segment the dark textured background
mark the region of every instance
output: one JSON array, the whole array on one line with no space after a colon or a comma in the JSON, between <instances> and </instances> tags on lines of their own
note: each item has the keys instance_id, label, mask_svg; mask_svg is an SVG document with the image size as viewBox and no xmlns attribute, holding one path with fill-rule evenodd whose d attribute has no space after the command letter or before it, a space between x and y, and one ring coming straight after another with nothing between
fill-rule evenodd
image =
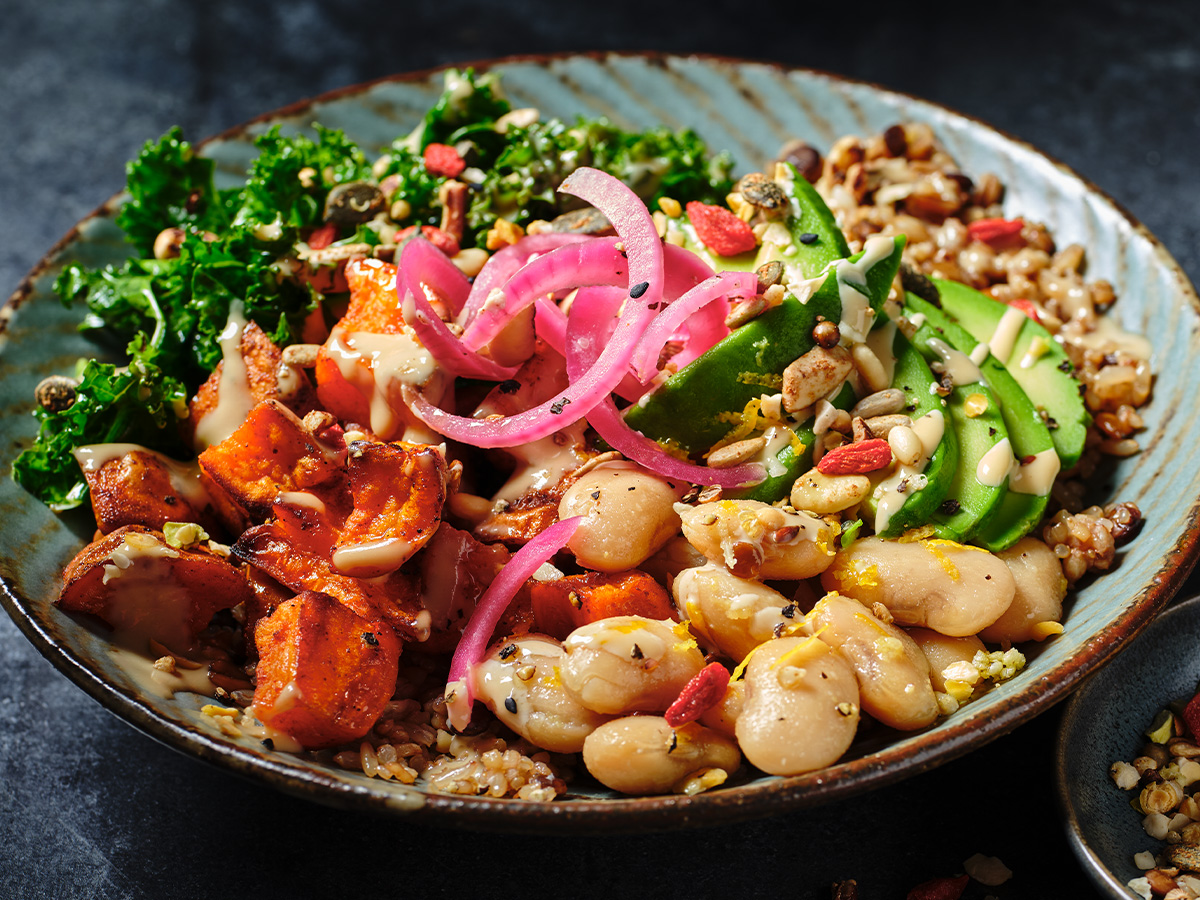
<instances>
[{"instance_id":1,"label":"dark textured background","mask_svg":"<svg viewBox=\"0 0 1200 900\"><path fill-rule=\"evenodd\" d=\"M584 5L514 0L504 3L183 2L179 0L6 0L0 7L0 296L7 292L68 227L122 186L124 161L174 123L198 139L305 96L391 73L506 54L566 50L647 49L754 57L826 69L923 96L986 120L1068 163L1142 219L1199 281L1197 141L1200 137L1200 46L1193 27L1194 3L1120 0L1030 4L888 4L657 4L624 0ZM962 860L977 852L998 856L1016 872L1012 882L990 890L971 884L966 899L1095 896L1065 843L1053 795L1052 752L1057 710L976 753L894 787L832 807L739 826L662 836L526 837L470 834L329 810L282 796L171 752L117 720L59 676L4 617L0 622L0 899L400 896L486 895L825 898L834 879L857 877L862 898L902 897L917 882L961 871Z\"/></svg>"}]
</instances>

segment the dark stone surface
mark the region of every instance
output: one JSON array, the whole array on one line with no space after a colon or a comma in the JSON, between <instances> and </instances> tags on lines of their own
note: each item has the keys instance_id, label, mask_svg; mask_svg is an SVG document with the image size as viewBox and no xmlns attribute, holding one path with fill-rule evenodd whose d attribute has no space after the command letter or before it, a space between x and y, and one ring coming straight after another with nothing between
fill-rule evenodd
<instances>
[{"instance_id":1,"label":"dark stone surface","mask_svg":"<svg viewBox=\"0 0 1200 900\"><path fill-rule=\"evenodd\" d=\"M652 49L758 57L827 69L926 97L991 122L1071 165L1144 220L1197 281L1200 175L1194 163L1200 130L1200 52L1192 28L1193 4L1120 0L1001 7L958 4L853 6L849 4L659 5L623 0L573 7L545 2L411 4L146 0L6 0L0 15L0 290L11 290L54 240L122 185L123 161L174 123L196 139L301 97L394 72L512 53L598 49ZM727 828L651 837L536 838L455 832L327 809L286 797L171 752L115 719L54 671L4 617L0 632L0 898L56 898L431 896L478 892L541 896L827 897L830 881L856 877L862 898L898 897L926 878L961 872L963 859L978 852L1000 857L1015 871L1013 881L992 890L973 883L964 897L1037 898L1095 896L1065 842L1053 795L1052 748L1058 713L1053 711L963 760L836 807Z\"/></svg>"}]
</instances>

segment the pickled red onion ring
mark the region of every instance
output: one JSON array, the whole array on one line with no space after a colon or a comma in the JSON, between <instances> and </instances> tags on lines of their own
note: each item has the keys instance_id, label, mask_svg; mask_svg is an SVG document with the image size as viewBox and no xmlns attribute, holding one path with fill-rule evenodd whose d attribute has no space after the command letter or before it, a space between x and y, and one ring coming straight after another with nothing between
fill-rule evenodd
<instances>
[{"instance_id":1,"label":"pickled red onion ring","mask_svg":"<svg viewBox=\"0 0 1200 900\"><path fill-rule=\"evenodd\" d=\"M625 422L611 398L606 398L588 413L588 422L608 444L631 460L657 474L695 484L716 485L730 489L760 482L767 476L764 467L755 463L716 469L679 459L666 452L658 443L633 429ZM586 303L575 302L568 317L567 344L565 355L568 378L572 379L595 360L598 347L603 346L612 320L623 299L622 295L596 288Z\"/></svg>"},{"instance_id":2,"label":"pickled red onion ring","mask_svg":"<svg viewBox=\"0 0 1200 900\"><path fill-rule=\"evenodd\" d=\"M397 290L405 320L416 332L422 344L434 357L442 368L450 374L494 380L510 379L517 370L516 366L502 366L465 348L462 342L437 315L425 292L425 284L437 285L438 292L452 308L461 307L470 289L466 279L446 256L424 237L414 237L406 243L402 251L397 276Z\"/></svg>"},{"instance_id":3,"label":"pickled red onion ring","mask_svg":"<svg viewBox=\"0 0 1200 900\"><path fill-rule=\"evenodd\" d=\"M648 211L631 189L612 176L592 168L580 168L565 180L559 190L574 194L599 209L614 226L623 242L628 265L629 294L613 332L596 361L559 395L527 411L498 419L477 419L453 415L428 402L412 385L403 385L403 397L412 412L428 426L448 438L479 447L504 447L527 443L545 437L578 420L610 395L625 376L638 341L661 304L663 293L663 247ZM595 241L561 247L523 268L523 272L557 253L598 245ZM590 273L576 273L575 285L598 273L595 269ZM535 301L537 294L523 299L526 306Z\"/></svg>"},{"instance_id":4,"label":"pickled red onion ring","mask_svg":"<svg viewBox=\"0 0 1200 900\"><path fill-rule=\"evenodd\" d=\"M539 297L535 302L535 329L538 336L553 350L565 357L566 349L567 316L558 305L547 297ZM614 390L617 395L629 401L635 401L645 394L648 387L638 382L632 374L626 374ZM622 300L624 296L623 289L603 286L594 286L581 289L576 302L587 302L588 291L620 291Z\"/></svg>"},{"instance_id":5,"label":"pickled red onion ring","mask_svg":"<svg viewBox=\"0 0 1200 900\"><path fill-rule=\"evenodd\" d=\"M492 635L503 614L522 585L543 564L567 544L582 520L579 515L555 523L541 532L514 553L482 595L470 617L452 657L445 694L449 725L460 731L470 723L474 692L472 671L484 657Z\"/></svg>"},{"instance_id":6,"label":"pickled red onion ring","mask_svg":"<svg viewBox=\"0 0 1200 900\"><path fill-rule=\"evenodd\" d=\"M525 236L513 244L496 251L488 260L472 282L466 302L458 316L458 323L465 329L470 326L492 290L505 285L517 271L529 262L535 256L546 253L566 244L590 240L590 236L568 233L547 233Z\"/></svg>"}]
</instances>

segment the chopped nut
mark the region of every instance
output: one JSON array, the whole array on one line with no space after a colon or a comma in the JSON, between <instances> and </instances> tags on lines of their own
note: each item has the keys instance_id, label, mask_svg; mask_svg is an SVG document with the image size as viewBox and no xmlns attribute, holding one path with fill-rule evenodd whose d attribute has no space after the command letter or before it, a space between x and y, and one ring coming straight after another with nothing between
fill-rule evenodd
<instances>
[{"instance_id":1,"label":"chopped nut","mask_svg":"<svg viewBox=\"0 0 1200 900\"><path fill-rule=\"evenodd\" d=\"M707 456L707 464L713 468L728 468L747 461L758 454L767 447L767 437L761 436L755 438L738 441L713 451Z\"/></svg>"}]
</instances>

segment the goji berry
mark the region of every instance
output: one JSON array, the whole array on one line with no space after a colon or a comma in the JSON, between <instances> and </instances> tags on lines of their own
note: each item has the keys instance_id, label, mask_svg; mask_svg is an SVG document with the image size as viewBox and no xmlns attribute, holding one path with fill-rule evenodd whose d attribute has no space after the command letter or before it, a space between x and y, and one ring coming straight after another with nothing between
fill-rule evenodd
<instances>
[{"instance_id":1,"label":"goji berry","mask_svg":"<svg viewBox=\"0 0 1200 900\"><path fill-rule=\"evenodd\" d=\"M663 717L671 727L679 727L697 719L705 712L719 703L725 695L730 679L730 673L722 664L714 662L709 664L687 683L676 700L670 705Z\"/></svg>"},{"instance_id":2,"label":"goji berry","mask_svg":"<svg viewBox=\"0 0 1200 900\"><path fill-rule=\"evenodd\" d=\"M887 441L880 439L870 439L855 443L843 445L829 451L822 457L817 466L818 472L827 475L864 474L884 468L892 462L893 454Z\"/></svg>"},{"instance_id":3,"label":"goji berry","mask_svg":"<svg viewBox=\"0 0 1200 900\"><path fill-rule=\"evenodd\" d=\"M427 171L434 176L454 178L458 176L466 167L466 162L452 146L442 144L432 143L425 148L423 156Z\"/></svg>"},{"instance_id":4,"label":"goji berry","mask_svg":"<svg viewBox=\"0 0 1200 900\"><path fill-rule=\"evenodd\" d=\"M1029 318L1036 322L1040 323L1040 315L1037 306L1031 301L1024 299L1016 299L1007 301L1007 305L1019 309Z\"/></svg>"},{"instance_id":5,"label":"goji berry","mask_svg":"<svg viewBox=\"0 0 1200 900\"><path fill-rule=\"evenodd\" d=\"M338 233L337 226L331 222L318 227L310 234L307 242L310 248L314 250L323 249L327 247L337 239Z\"/></svg>"},{"instance_id":6,"label":"goji berry","mask_svg":"<svg viewBox=\"0 0 1200 900\"><path fill-rule=\"evenodd\" d=\"M996 249L1012 244L1020 235L1025 223L1022 219L1015 219L991 218L976 220L967 226L968 235L974 240L983 242Z\"/></svg>"},{"instance_id":7,"label":"goji berry","mask_svg":"<svg viewBox=\"0 0 1200 900\"><path fill-rule=\"evenodd\" d=\"M436 247L448 256L456 256L460 251L459 243L455 237L442 229L432 226L420 226L420 233ZM415 234L418 227L414 225L406 228L396 234L395 241L397 245L401 245Z\"/></svg>"},{"instance_id":8,"label":"goji berry","mask_svg":"<svg viewBox=\"0 0 1200 900\"><path fill-rule=\"evenodd\" d=\"M963 875L954 878L946 877L936 878L918 885L909 891L907 895L907 900L959 900L969 881L969 876Z\"/></svg>"},{"instance_id":9,"label":"goji berry","mask_svg":"<svg viewBox=\"0 0 1200 900\"><path fill-rule=\"evenodd\" d=\"M709 249L721 256L732 256L753 250L756 245L756 239L750 225L725 208L692 201L686 204L687 216L699 239Z\"/></svg>"},{"instance_id":10,"label":"goji berry","mask_svg":"<svg viewBox=\"0 0 1200 900\"><path fill-rule=\"evenodd\" d=\"M1197 693L1188 703L1183 712L1183 718L1193 741L1200 738L1200 693Z\"/></svg>"}]
</instances>

